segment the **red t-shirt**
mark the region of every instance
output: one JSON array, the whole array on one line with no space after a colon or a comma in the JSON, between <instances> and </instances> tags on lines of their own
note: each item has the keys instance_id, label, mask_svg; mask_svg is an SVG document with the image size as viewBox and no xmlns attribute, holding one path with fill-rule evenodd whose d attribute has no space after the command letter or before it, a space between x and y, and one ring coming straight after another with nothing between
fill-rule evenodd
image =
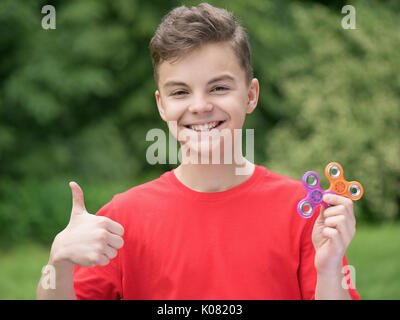
<instances>
[{"instance_id":1,"label":"red t-shirt","mask_svg":"<svg viewBox=\"0 0 400 320\"><path fill-rule=\"evenodd\" d=\"M75 293L78 299L115 299L166 300L173 299L220 300L301 299L313 299L316 285L316 271L314 265L315 252L311 239L312 228L318 212L310 219L303 219L296 213L297 202L306 196L306 192L301 182L270 171L262 166L256 165L251 177L239 185L228 190L214 193L197 192L187 187L178 180L172 170L164 173L157 179L134 187L116 196L98 211L97 215L107 216L125 227L124 246L118 251L118 255L106 266L84 267L76 266L74 274ZM359 299L358 293L353 289L348 289L352 299ZM345 256L343 262L347 265ZM346 276L350 281L348 272Z\"/></svg>"}]
</instances>

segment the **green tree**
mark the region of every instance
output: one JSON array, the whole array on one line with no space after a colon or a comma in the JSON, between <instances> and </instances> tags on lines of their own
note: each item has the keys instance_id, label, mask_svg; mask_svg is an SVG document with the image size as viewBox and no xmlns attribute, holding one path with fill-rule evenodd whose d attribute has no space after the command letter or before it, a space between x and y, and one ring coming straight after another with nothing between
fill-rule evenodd
<instances>
[{"instance_id":1,"label":"green tree","mask_svg":"<svg viewBox=\"0 0 400 320\"><path fill-rule=\"evenodd\" d=\"M87 192L89 210L94 212L114 194L137 184L153 179L166 170L173 168L173 164L151 166L145 159L146 149L152 143L144 139L151 128L161 128L168 132L157 111L154 96L155 87L148 44L163 16L182 2L161 0L148 2L136 0L96 1L25 1L3 0L0 4L0 243L24 238L48 241L63 227L70 207L70 192L67 181L78 180ZM247 116L245 128L255 128L255 161L273 170L299 180L305 171L312 170L319 172L324 187L328 187L323 171L327 162L338 161L344 168L346 179L362 182L366 194L357 204L361 220L378 221L398 219L400 198L399 131L400 119L399 96L400 79L397 73L400 66L399 43L399 1L353 1L357 15L357 30L341 29L341 8L348 1L230 1L209 1L213 5L230 10L239 18L249 34L254 71L261 84L259 104L253 114ZM44 30L41 26L41 7L47 4L55 5L56 13L56 30ZM189 1L186 6L197 4L201 1Z\"/></svg>"}]
</instances>

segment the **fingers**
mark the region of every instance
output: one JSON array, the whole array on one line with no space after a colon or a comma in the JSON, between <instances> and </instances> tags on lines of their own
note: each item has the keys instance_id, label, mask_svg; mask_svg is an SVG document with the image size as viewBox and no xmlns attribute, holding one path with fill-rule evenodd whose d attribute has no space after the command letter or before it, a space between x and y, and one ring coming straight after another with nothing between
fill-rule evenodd
<instances>
[{"instance_id":1,"label":"fingers","mask_svg":"<svg viewBox=\"0 0 400 320\"><path fill-rule=\"evenodd\" d=\"M325 227L322 232L325 237L329 238L337 249L343 248L344 246L343 242L341 238L338 230L334 228L329 227Z\"/></svg>"},{"instance_id":2,"label":"fingers","mask_svg":"<svg viewBox=\"0 0 400 320\"><path fill-rule=\"evenodd\" d=\"M355 221L354 212L353 201L345 197L336 195L334 194L326 194L323 199L325 202L331 205L331 207L327 208L324 212L324 216L325 218L337 215L347 215L354 223Z\"/></svg>"},{"instance_id":3,"label":"fingers","mask_svg":"<svg viewBox=\"0 0 400 320\"><path fill-rule=\"evenodd\" d=\"M96 229L95 240L100 243L100 248L104 248L107 245L111 246L114 248L118 249L122 247L124 243L122 237L114 234L104 229L98 229L97 231Z\"/></svg>"},{"instance_id":4,"label":"fingers","mask_svg":"<svg viewBox=\"0 0 400 320\"><path fill-rule=\"evenodd\" d=\"M346 211L351 212L353 211L353 201L345 197L334 194L325 194L323 198L323 201L332 206L328 208L327 208L325 212L326 215L332 215L335 210L330 210L338 206L343 206Z\"/></svg>"},{"instance_id":5,"label":"fingers","mask_svg":"<svg viewBox=\"0 0 400 320\"><path fill-rule=\"evenodd\" d=\"M96 243L88 256L88 262L87 266L94 266L98 265L103 266L107 265L110 261L116 257L119 249L123 246L123 241L121 237L117 236L106 231L100 232L98 237L100 241Z\"/></svg>"},{"instance_id":6,"label":"fingers","mask_svg":"<svg viewBox=\"0 0 400 320\"><path fill-rule=\"evenodd\" d=\"M93 266L97 265L104 266L108 264L109 264L110 260L111 260L117 256L117 250L114 249L108 246L104 251L104 253L96 255L94 259L92 265Z\"/></svg>"},{"instance_id":7,"label":"fingers","mask_svg":"<svg viewBox=\"0 0 400 320\"><path fill-rule=\"evenodd\" d=\"M118 223L106 217L104 217L106 220L106 224L105 226L108 231L116 235L121 236L124 234L124 229L121 224Z\"/></svg>"},{"instance_id":8,"label":"fingers","mask_svg":"<svg viewBox=\"0 0 400 320\"><path fill-rule=\"evenodd\" d=\"M347 247L353 237L355 233L355 222L356 224L353 208L353 201L347 198L333 194L328 194L324 196L323 200L327 203L331 205L331 207L325 209L325 208L321 211L324 217L324 227L323 234L334 241L334 238L339 238L343 244Z\"/></svg>"},{"instance_id":9,"label":"fingers","mask_svg":"<svg viewBox=\"0 0 400 320\"><path fill-rule=\"evenodd\" d=\"M84 200L83 192L79 185L75 182L71 181L69 184L70 187L72 192L72 197L73 203L72 210L72 214L79 214L85 212L87 212L85 207Z\"/></svg>"},{"instance_id":10,"label":"fingers","mask_svg":"<svg viewBox=\"0 0 400 320\"><path fill-rule=\"evenodd\" d=\"M116 257L117 255L117 250L109 246L107 246L105 250L104 255L110 260Z\"/></svg>"},{"instance_id":11,"label":"fingers","mask_svg":"<svg viewBox=\"0 0 400 320\"><path fill-rule=\"evenodd\" d=\"M340 232L341 230L342 232L343 227L345 224L345 219L346 219L344 215L338 215L330 217L329 217L325 219L325 226L333 228L338 228Z\"/></svg>"},{"instance_id":12,"label":"fingers","mask_svg":"<svg viewBox=\"0 0 400 320\"><path fill-rule=\"evenodd\" d=\"M122 248L124 244L122 237L110 233L108 236L107 243L107 245L111 247L111 248L118 249Z\"/></svg>"},{"instance_id":13,"label":"fingers","mask_svg":"<svg viewBox=\"0 0 400 320\"><path fill-rule=\"evenodd\" d=\"M345 220L349 219L344 215L339 215L335 216L329 217L325 219L325 226L331 228L336 229L341 237L342 237L344 243L349 243L354 234L351 228L351 225Z\"/></svg>"},{"instance_id":14,"label":"fingers","mask_svg":"<svg viewBox=\"0 0 400 320\"><path fill-rule=\"evenodd\" d=\"M98 265L103 266L107 265L110 261L116 257L118 252L117 250L123 246L123 239L115 235L109 234L107 243L100 252L96 255L95 256L95 260L93 261L93 265Z\"/></svg>"},{"instance_id":15,"label":"fingers","mask_svg":"<svg viewBox=\"0 0 400 320\"><path fill-rule=\"evenodd\" d=\"M121 224L118 223L107 217L103 216L96 216L97 222L98 220L98 225L109 232L118 236L122 236L124 233L124 229Z\"/></svg>"},{"instance_id":16,"label":"fingers","mask_svg":"<svg viewBox=\"0 0 400 320\"><path fill-rule=\"evenodd\" d=\"M97 265L101 266L105 266L110 263L110 258L108 258L108 256L104 254L100 254L93 259L92 266L96 266Z\"/></svg>"},{"instance_id":17,"label":"fingers","mask_svg":"<svg viewBox=\"0 0 400 320\"><path fill-rule=\"evenodd\" d=\"M121 235L113 233L107 230L107 228L102 228L97 231L97 240L101 241L104 245L108 245L116 249L120 249L123 246L124 242L122 238L122 233ZM100 225L105 223L109 224L110 220L112 223L113 221L107 218L103 217L101 218L106 218L99 222ZM114 222L114 223L118 225L118 224Z\"/></svg>"},{"instance_id":18,"label":"fingers","mask_svg":"<svg viewBox=\"0 0 400 320\"><path fill-rule=\"evenodd\" d=\"M324 211L325 213L325 208L324 206L320 206L320 211L316 222L318 222L320 224L324 224L325 216Z\"/></svg>"}]
</instances>

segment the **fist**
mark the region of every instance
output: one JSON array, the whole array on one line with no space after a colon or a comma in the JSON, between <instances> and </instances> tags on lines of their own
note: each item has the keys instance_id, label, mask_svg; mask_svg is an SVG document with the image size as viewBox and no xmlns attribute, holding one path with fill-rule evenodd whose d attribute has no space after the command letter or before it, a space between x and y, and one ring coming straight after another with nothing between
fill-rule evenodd
<instances>
[{"instance_id":1,"label":"fist","mask_svg":"<svg viewBox=\"0 0 400 320\"><path fill-rule=\"evenodd\" d=\"M124 230L121 225L106 217L93 215L88 213L85 207L83 192L77 183L71 181L69 185L71 189L73 204L69 222L66 228L57 235L53 243L51 251L52 260L56 262L65 262L86 267L90 267L98 265L103 266L107 265L117 254L117 250L123 246L124 242L122 238Z\"/></svg>"},{"instance_id":2,"label":"fist","mask_svg":"<svg viewBox=\"0 0 400 320\"><path fill-rule=\"evenodd\" d=\"M355 230L356 222L354 213L353 202L349 199L342 196L331 194L326 194L323 200L331 206L326 209L322 206L318 217L315 222L312 235L312 241L316 251L315 260L315 265L317 272L322 273L340 274L342 266L342 260L346 250L355 235Z\"/></svg>"}]
</instances>

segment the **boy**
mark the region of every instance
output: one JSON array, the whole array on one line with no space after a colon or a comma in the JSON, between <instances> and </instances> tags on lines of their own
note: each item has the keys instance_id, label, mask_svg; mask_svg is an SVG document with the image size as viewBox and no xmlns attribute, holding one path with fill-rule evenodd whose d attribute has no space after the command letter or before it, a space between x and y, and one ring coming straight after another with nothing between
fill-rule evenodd
<instances>
[{"instance_id":1,"label":"boy","mask_svg":"<svg viewBox=\"0 0 400 320\"><path fill-rule=\"evenodd\" d=\"M233 137L234 130L242 128L246 113L251 113L258 103L259 85L252 72L249 46L246 34L235 18L227 11L203 4L190 8L178 7L165 16L151 41L150 46L157 88L155 95L160 115L182 146L182 163L176 169L166 172L158 178L117 195L94 215L87 214L82 191L76 183L71 182L73 205L69 225L55 237L51 250L49 262L56 270L56 289L46 290L38 283L37 299L351 299L360 299L348 276L347 287L342 282L342 267L348 265L344 254L355 232L355 219L351 200L331 194L323 200L332 206L315 214L311 219L301 219L296 211L296 205L306 194L300 182L277 174L250 162L242 156L240 139L224 140L219 132L227 132ZM219 164L209 160L220 150ZM224 161L228 151L233 161Z\"/></svg>"}]
</instances>

